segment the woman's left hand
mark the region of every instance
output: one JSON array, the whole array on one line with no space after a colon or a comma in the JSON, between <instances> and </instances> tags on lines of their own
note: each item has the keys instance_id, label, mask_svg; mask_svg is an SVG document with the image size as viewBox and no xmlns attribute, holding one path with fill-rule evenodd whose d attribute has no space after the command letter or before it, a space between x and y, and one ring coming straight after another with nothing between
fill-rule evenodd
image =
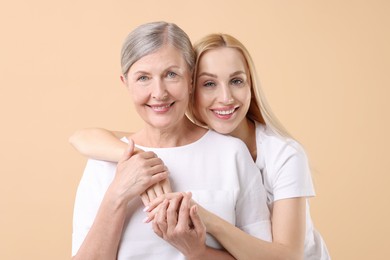
<instances>
[{"instance_id":1,"label":"woman's left hand","mask_svg":"<svg viewBox=\"0 0 390 260\"><path fill-rule=\"evenodd\" d=\"M172 191L170 183L169 178L167 178L157 183L150 187L144 192L141 195L141 199L145 207L146 206L148 205L157 198L164 195L165 194L171 193ZM162 199L160 202L161 203Z\"/></svg>"},{"instance_id":2,"label":"woman's left hand","mask_svg":"<svg viewBox=\"0 0 390 260\"><path fill-rule=\"evenodd\" d=\"M181 193L183 196L177 196L169 200L165 199L159 207L152 224L154 232L159 236L168 242L180 251L188 258L195 259L205 253L206 249L205 239L206 241L206 229L198 214L198 205L191 206L191 193Z\"/></svg>"},{"instance_id":3,"label":"woman's left hand","mask_svg":"<svg viewBox=\"0 0 390 260\"><path fill-rule=\"evenodd\" d=\"M161 194L149 202L145 208L144 209L147 215L147 218L143 222L148 223L152 221L159 210L164 200L168 200L169 201L175 199L181 200L183 197L184 192L171 192L167 193ZM191 206L195 205L196 204L192 199L191 202Z\"/></svg>"}]
</instances>

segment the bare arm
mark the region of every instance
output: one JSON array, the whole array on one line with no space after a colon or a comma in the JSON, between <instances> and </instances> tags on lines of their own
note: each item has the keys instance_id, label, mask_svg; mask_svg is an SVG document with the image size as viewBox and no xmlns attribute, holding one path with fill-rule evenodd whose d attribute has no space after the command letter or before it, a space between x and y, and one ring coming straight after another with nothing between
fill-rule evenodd
<instances>
[{"instance_id":1,"label":"bare arm","mask_svg":"<svg viewBox=\"0 0 390 260\"><path fill-rule=\"evenodd\" d=\"M131 141L128 148L119 161L114 179L107 190L91 227L84 240L73 259L102 259L107 260L112 259L116 259L117 252L127 214L127 208L128 202L137 197L149 187L154 184L166 178L167 174L163 172L158 174L154 174L149 171L149 168L154 166L156 161L153 152L144 152L133 156L134 143ZM93 196L98 195L94 191L88 188L88 182L84 182L83 191L76 198L76 203L81 202L80 207ZM81 232L90 225L85 219L87 212L84 210L76 212L75 221L78 223L76 232ZM86 192L92 191L89 196Z\"/></svg>"},{"instance_id":2,"label":"bare arm","mask_svg":"<svg viewBox=\"0 0 390 260\"><path fill-rule=\"evenodd\" d=\"M237 259L303 259L305 231L305 220L306 198L293 198L289 199L279 200L274 203L272 218L272 230L273 242L265 241L250 235L214 214L208 211L199 205L197 205L200 217L206 227L207 232L214 236L223 246L227 251ZM177 192L171 194L167 194L156 199L149 204L148 210L149 214L146 223L156 218L156 214L160 211L158 206L165 198L169 200L177 196ZM192 200L192 204L195 204Z\"/></svg>"},{"instance_id":3,"label":"bare arm","mask_svg":"<svg viewBox=\"0 0 390 260\"><path fill-rule=\"evenodd\" d=\"M107 161L118 162L126 148L127 144L121 141L120 138L131 135L127 132L111 131L101 128L86 128L76 131L69 139L69 141L76 149L78 151L85 156L95 159ZM168 177L162 181L154 185L141 194L141 198L145 206L152 200L162 194L172 192L171 186ZM142 150L135 148L135 154ZM166 172L169 169L165 169Z\"/></svg>"},{"instance_id":4,"label":"bare arm","mask_svg":"<svg viewBox=\"0 0 390 260\"><path fill-rule=\"evenodd\" d=\"M69 139L69 141L74 148L79 152L85 156L95 159L116 162L118 162L127 146L126 144L119 139L130 134L126 132L114 132L101 128L86 128L76 131Z\"/></svg>"},{"instance_id":5,"label":"bare arm","mask_svg":"<svg viewBox=\"0 0 390 260\"><path fill-rule=\"evenodd\" d=\"M177 193L170 200L166 199L160 204L158 212L153 222L153 229L155 233L176 248L185 255L188 260L197 260L234 259L229 253L224 250L220 250L209 247L205 244L206 238L206 228L198 214L198 206L196 205L191 206L191 193Z\"/></svg>"},{"instance_id":6,"label":"bare arm","mask_svg":"<svg viewBox=\"0 0 390 260\"><path fill-rule=\"evenodd\" d=\"M116 259L117 252L119 243L124 225L124 223L126 216L126 207L124 207L124 203L116 202L115 197L109 190L104 198L97 214L94 222L83 243L77 253L72 259L76 260L81 259Z\"/></svg>"},{"instance_id":7,"label":"bare arm","mask_svg":"<svg viewBox=\"0 0 390 260\"><path fill-rule=\"evenodd\" d=\"M305 214L306 202L305 198L294 198L290 199L279 200L274 203L272 219L272 228L273 242L269 242L253 237L215 215L200 207L199 213L206 226L207 232L211 234L237 259L303 259L305 231Z\"/></svg>"}]
</instances>

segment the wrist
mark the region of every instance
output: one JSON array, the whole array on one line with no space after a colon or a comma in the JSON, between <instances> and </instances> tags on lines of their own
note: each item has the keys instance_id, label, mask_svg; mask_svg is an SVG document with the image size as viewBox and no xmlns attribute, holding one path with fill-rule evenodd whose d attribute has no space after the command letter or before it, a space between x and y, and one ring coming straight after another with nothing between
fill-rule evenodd
<instances>
[{"instance_id":1,"label":"wrist","mask_svg":"<svg viewBox=\"0 0 390 260\"><path fill-rule=\"evenodd\" d=\"M191 252L191 255L187 255L186 258L188 260L202 260L206 259L206 254L207 248L205 244L204 245L203 247L199 249L193 250L193 252Z\"/></svg>"},{"instance_id":2,"label":"wrist","mask_svg":"<svg viewBox=\"0 0 390 260\"><path fill-rule=\"evenodd\" d=\"M206 228L206 231L211 234L213 234L214 231L215 233L218 229L217 224L218 226L218 220L216 216L212 213L205 209L199 205L198 206L198 213Z\"/></svg>"},{"instance_id":3,"label":"wrist","mask_svg":"<svg viewBox=\"0 0 390 260\"><path fill-rule=\"evenodd\" d=\"M105 200L107 200L114 210L119 210L123 208L127 208L128 203L131 199L135 197L135 195L130 195L120 191L120 189L119 189L112 184L108 189L106 193Z\"/></svg>"}]
</instances>

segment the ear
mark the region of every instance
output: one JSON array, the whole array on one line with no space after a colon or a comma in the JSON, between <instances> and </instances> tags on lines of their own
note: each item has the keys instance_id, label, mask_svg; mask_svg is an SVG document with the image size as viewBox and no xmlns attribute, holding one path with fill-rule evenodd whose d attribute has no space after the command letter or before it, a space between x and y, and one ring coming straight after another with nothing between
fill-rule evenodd
<instances>
[{"instance_id":1,"label":"ear","mask_svg":"<svg viewBox=\"0 0 390 260\"><path fill-rule=\"evenodd\" d=\"M122 74L120 77L121 80L125 87L128 88L128 81L124 75Z\"/></svg>"}]
</instances>

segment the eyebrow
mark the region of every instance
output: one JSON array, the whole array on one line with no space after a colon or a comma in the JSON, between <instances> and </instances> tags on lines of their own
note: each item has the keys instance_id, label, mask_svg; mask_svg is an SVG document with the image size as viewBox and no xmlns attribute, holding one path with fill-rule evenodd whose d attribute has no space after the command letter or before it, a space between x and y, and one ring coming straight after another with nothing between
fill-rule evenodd
<instances>
[{"instance_id":1,"label":"eyebrow","mask_svg":"<svg viewBox=\"0 0 390 260\"><path fill-rule=\"evenodd\" d=\"M216 78L218 77L214 74L209 73L207 72L203 72L199 74L198 77L207 76Z\"/></svg>"},{"instance_id":2,"label":"eyebrow","mask_svg":"<svg viewBox=\"0 0 390 260\"><path fill-rule=\"evenodd\" d=\"M167 71L171 69L177 69L181 71L184 70L179 66L175 65L171 65L164 69L164 71ZM140 71L136 71L132 74L150 74L150 72L142 70L138 70Z\"/></svg>"},{"instance_id":3,"label":"eyebrow","mask_svg":"<svg viewBox=\"0 0 390 260\"><path fill-rule=\"evenodd\" d=\"M137 71L133 73L134 75L143 74L149 74L151 73L142 70L138 70L140 71Z\"/></svg>"},{"instance_id":4,"label":"eyebrow","mask_svg":"<svg viewBox=\"0 0 390 260\"><path fill-rule=\"evenodd\" d=\"M207 76L215 78L218 78L217 75L211 73L205 72L203 72L199 74L198 77ZM233 73L228 76L231 77L242 74L246 74L245 73L244 71L237 71Z\"/></svg>"},{"instance_id":5,"label":"eyebrow","mask_svg":"<svg viewBox=\"0 0 390 260\"><path fill-rule=\"evenodd\" d=\"M231 74L230 73L230 77L235 76L241 74L247 74L243 71L237 71L235 72Z\"/></svg>"}]
</instances>

